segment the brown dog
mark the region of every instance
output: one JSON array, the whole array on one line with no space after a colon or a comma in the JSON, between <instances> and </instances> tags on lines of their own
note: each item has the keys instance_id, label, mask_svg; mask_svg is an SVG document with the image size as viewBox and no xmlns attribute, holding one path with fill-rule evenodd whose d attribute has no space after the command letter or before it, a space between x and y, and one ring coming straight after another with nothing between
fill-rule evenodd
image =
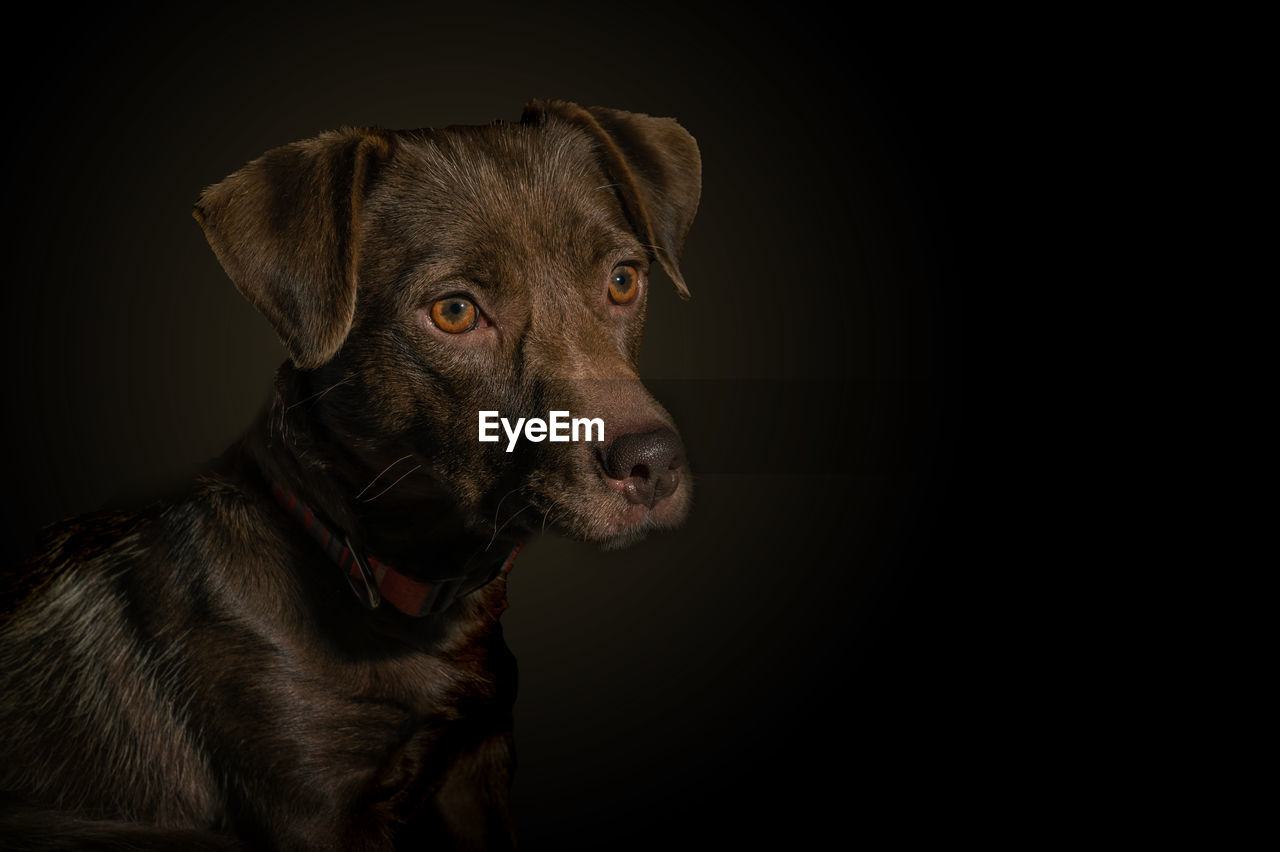
<instances>
[{"instance_id":1,"label":"brown dog","mask_svg":"<svg viewBox=\"0 0 1280 852\"><path fill-rule=\"evenodd\" d=\"M610 548L680 522L689 508L690 484L675 426L636 377L651 260L687 295L677 263L701 190L696 143L675 121L560 102L533 102L518 124L408 131L346 129L275 149L203 193L194 213L231 280L275 327L291 356L277 374L275 399L255 427L181 498L134 513L88 516L49 529L41 554L5 579L0 647L0 835L10 848L258 848L285 849L500 848L513 843L508 812L514 665L499 630L508 568L520 541L546 525ZM514 423L560 412L603 422L603 431L563 442L528 426L512 440L479 441L478 417L486 410Z\"/></svg>"}]
</instances>

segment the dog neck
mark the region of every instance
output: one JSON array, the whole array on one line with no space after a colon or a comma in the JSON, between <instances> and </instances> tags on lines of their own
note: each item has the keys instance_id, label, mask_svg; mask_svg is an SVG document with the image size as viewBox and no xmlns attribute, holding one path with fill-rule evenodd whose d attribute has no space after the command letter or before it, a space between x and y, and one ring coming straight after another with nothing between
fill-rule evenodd
<instances>
[{"instance_id":1,"label":"dog neck","mask_svg":"<svg viewBox=\"0 0 1280 852\"><path fill-rule=\"evenodd\" d=\"M469 529L446 494L403 489L390 499L370 500L369 495L380 496L377 472L369 473L373 465L343 450L343 441L335 439L307 409L307 389L299 372L286 362L277 373L274 398L244 442L244 448L276 504L288 514L316 541L315 552L324 551L348 578L354 594L367 606L377 606L380 596L375 588L388 576L390 588L408 588L399 598L387 596L395 608L412 615L433 614L448 604L450 598L472 591L508 569L521 543L514 538L479 535ZM416 603L426 597L421 611Z\"/></svg>"}]
</instances>

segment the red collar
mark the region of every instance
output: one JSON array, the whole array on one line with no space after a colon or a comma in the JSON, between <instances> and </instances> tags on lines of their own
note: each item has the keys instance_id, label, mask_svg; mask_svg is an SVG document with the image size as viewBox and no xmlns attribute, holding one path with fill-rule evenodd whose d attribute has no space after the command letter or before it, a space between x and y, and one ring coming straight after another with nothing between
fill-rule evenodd
<instances>
[{"instance_id":1,"label":"red collar","mask_svg":"<svg viewBox=\"0 0 1280 852\"><path fill-rule=\"evenodd\" d=\"M384 600L404 614L416 617L431 615L444 611L456 600L484 586L509 570L522 545L519 541L501 561L494 560L492 571L479 576L472 574L441 580L425 581L411 578L374 557L360 554L348 537L336 535L316 517L312 510L277 483L272 482L272 492L277 502L302 523L305 530L325 551L342 571L353 593L369 609L376 609Z\"/></svg>"}]
</instances>

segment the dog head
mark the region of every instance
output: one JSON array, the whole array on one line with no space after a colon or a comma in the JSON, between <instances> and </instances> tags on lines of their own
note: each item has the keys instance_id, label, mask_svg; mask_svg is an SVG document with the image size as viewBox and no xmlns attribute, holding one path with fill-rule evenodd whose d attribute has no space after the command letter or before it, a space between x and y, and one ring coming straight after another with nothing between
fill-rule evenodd
<instances>
[{"instance_id":1,"label":"dog head","mask_svg":"<svg viewBox=\"0 0 1280 852\"><path fill-rule=\"evenodd\" d=\"M271 151L202 194L194 213L230 279L273 325L296 367L317 394L307 410L356 462L351 489L391 465L414 472L397 481L387 503L446 502L477 532L548 527L607 546L621 546L682 521L690 506L691 482L676 424L643 386L636 372L653 264L661 266L683 297L689 297L678 262L700 195L700 159L695 141L674 120L553 101L529 103L520 123L407 131L347 128ZM554 412L603 425L566 442L529 430L511 441L510 424L548 418ZM496 441L480 441L481 411L507 421Z\"/></svg>"}]
</instances>

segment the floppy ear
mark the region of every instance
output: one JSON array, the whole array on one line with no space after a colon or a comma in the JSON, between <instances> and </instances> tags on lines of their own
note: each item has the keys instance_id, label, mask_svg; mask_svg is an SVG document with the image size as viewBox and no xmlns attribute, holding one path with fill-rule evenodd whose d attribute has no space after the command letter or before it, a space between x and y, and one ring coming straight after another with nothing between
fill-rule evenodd
<instances>
[{"instance_id":1,"label":"floppy ear","mask_svg":"<svg viewBox=\"0 0 1280 852\"><path fill-rule=\"evenodd\" d=\"M644 239L674 283L682 298L688 299L690 294L679 269L679 258L699 203L701 188L701 164L699 150L693 137L673 119L653 117L600 107L585 108L569 102L553 100L535 100L526 105L522 119L524 124L543 124L550 115L577 125L593 137L607 174L615 184L632 227Z\"/></svg>"},{"instance_id":2,"label":"floppy ear","mask_svg":"<svg viewBox=\"0 0 1280 852\"><path fill-rule=\"evenodd\" d=\"M204 192L192 212L224 269L238 289L272 324L297 367L316 368L335 356L349 332L355 313L360 219L363 202L378 165L390 155L391 138L381 130L346 128L272 150Z\"/></svg>"}]
</instances>

